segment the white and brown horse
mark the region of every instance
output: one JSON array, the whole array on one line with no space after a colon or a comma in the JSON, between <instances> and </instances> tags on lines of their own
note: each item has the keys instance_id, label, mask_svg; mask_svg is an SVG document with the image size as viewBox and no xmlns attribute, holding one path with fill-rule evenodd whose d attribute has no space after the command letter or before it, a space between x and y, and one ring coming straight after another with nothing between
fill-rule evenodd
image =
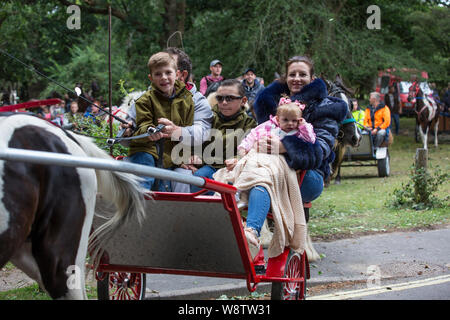
<instances>
[{"instance_id":1,"label":"white and brown horse","mask_svg":"<svg viewBox=\"0 0 450 320\"><path fill-rule=\"evenodd\" d=\"M439 104L429 95L424 93L422 89L418 83L416 83L414 88L410 88L408 96L408 100L412 100L415 99L416 127L416 133L419 133L423 144L423 148L427 150L428 144L428 136L429 130L434 120L434 144L436 148L438 145L438 131L440 108Z\"/></svg>"},{"instance_id":2,"label":"white and brown horse","mask_svg":"<svg viewBox=\"0 0 450 320\"><path fill-rule=\"evenodd\" d=\"M144 215L143 194L139 184L139 178L130 174L82 168L43 165L30 163L0 160L0 268L10 261L38 283L54 299L86 299L84 280L88 242L98 194L115 205L117 212L108 227L111 231L127 218ZM109 155L102 151L88 138L68 133L44 120L28 115L18 114L7 116L0 115L0 148L16 148L61 153L77 156L111 159ZM74 271L78 271L78 285L71 285Z\"/></svg>"}]
</instances>

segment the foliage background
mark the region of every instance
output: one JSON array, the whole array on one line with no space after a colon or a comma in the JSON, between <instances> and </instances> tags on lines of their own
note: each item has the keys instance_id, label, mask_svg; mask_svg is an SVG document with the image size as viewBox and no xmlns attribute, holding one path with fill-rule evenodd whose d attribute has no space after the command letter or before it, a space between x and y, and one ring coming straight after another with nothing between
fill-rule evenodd
<instances>
[{"instance_id":1,"label":"foliage background","mask_svg":"<svg viewBox=\"0 0 450 320\"><path fill-rule=\"evenodd\" d=\"M392 67L416 68L428 71L431 78L442 89L449 79L450 24L449 1L421 0L321 0L317 1L297 0L274 1L270 0L249 1L245 0L214 1L198 0L20 0L2 0L0 4L0 47L37 68L66 86L72 87L80 80L88 90L92 80L98 80L103 97L107 100L108 90L108 26L107 5L112 6L112 51L113 103L117 104L122 97L117 84L121 78L126 80L126 86L142 90L148 86L146 63L149 56L168 45L181 47L192 57L196 82L209 71L209 61L218 58L224 62L223 74L227 77L239 77L246 67L253 66L268 84L273 80L274 72L283 73L284 61L294 54L308 54L316 63L316 74L325 73L329 78L340 72L348 85L358 89L360 94L367 94L373 87L377 70ZM19 84L21 100L49 96L54 90L62 95L61 89L0 54L0 90L13 83ZM81 30L69 30L65 24L69 16L65 9L72 4L77 4L81 9ZM368 18L367 7L374 4L381 8L381 30L369 30L366 23ZM176 30L181 32L169 39Z\"/></svg>"}]
</instances>

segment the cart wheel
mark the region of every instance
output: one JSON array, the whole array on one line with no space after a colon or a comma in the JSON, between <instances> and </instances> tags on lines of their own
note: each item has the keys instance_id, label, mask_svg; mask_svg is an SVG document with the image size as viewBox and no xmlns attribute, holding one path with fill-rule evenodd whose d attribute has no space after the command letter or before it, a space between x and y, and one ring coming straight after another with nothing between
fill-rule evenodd
<instances>
[{"instance_id":1,"label":"cart wheel","mask_svg":"<svg viewBox=\"0 0 450 320\"><path fill-rule=\"evenodd\" d=\"M301 300L305 299L306 289L306 266L305 253L301 255L291 250L288 256L285 267L284 278L298 278L303 277L305 281L301 282L272 282L271 300Z\"/></svg>"},{"instance_id":2,"label":"cart wheel","mask_svg":"<svg viewBox=\"0 0 450 320\"><path fill-rule=\"evenodd\" d=\"M142 300L145 298L146 284L146 274L144 273L111 272L113 273L106 273L102 280L98 280L97 282L98 300Z\"/></svg>"},{"instance_id":3,"label":"cart wheel","mask_svg":"<svg viewBox=\"0 0 450 320\"><path fill-rule=\"evenodd\" d=\"M381 177L388 177L390 174L390 161L389 152L387 151L386 157L383 159L379 159L377 162L378 172L378 176Z\"/></svg>"}]
</instances>

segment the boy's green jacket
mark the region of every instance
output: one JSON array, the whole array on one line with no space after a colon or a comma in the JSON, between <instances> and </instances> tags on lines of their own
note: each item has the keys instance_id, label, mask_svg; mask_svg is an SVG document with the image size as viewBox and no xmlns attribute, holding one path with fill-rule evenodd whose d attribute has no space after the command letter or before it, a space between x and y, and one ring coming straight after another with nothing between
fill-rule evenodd
<instances>
[{"instance_id":1,"label":"boy's green jacket","mask_svg":"<svg viewBox=\"0 0 450 320\"><path fill-rule=\"evenodd\" d=\"M136 124L138 128L134 135L135 136L146 133L148 128L158 126L158 118L166 118L170 120L176 125L181 127L192 126L194 117L194 106L193 97L191 93L185 86L183 82L176 80L174 86L175 92L173 96L169 98L154 86L153 86L136 101ZM146 152L154 156L155 160L158 160L157 145L146 137L141 139L132 140L130 144L129 154L130 156L138 152ZM163 168L169 168L174 165L171 158L171 152L173 147L179 142L166 138L164 142L163 152Z\"/></svg>"},{"instance_id":2,"label":"boy's green jacket","mask_svg":"<svg viewBox=\"0 0 450 320\"><path fill-rule=\"evenodd\" d=\"M225 117L220 114L218 106L217 105L212 108L213 113L212 130L211 142L208 142L203 145L203 163L215 168L220 168L225 167L224 160L237 157L237 147L245 136L252 129L257 126L256 121L246 114L244 106L236 115L229 117ZM220 142L215 140L222 138L222 154L220 154Z\"/></svg>"}]
</instances>

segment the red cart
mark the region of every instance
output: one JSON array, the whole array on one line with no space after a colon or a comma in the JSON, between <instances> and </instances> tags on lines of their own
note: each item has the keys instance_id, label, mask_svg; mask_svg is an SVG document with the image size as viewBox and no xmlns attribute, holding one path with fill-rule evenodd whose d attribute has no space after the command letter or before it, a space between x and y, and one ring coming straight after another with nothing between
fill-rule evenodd
<instances>
[{"instance_id":1,"label":"red cart","mask_svg":"<svg viewBox=\"0 0 450 320\"><path fill-rule=\"evenodd\" d=\"M146 218L142 225L135 221L121 227L104 249L106 250L96 273L98 288L98 298L104 300L135 300L144 299L146 286L146 273L167 274L246 279L248 290L253 292L259 283L272 282L272 299L292 300L301 300L305 298L306 280L310 276L306 253L300 255L286 248L282 254L265 262L262 247L259 255L252 261L244 233L240 212L237 207L235 198L236 188L213 180L205 179L204 190L191 194L156 192L146 202ZM104 223L106 218L94 217L94 228ZM218 192L221 196L207 196L202 194L209 190ZM298 175L300 184L305 172Z\"/></svg>"}]
</instances>

